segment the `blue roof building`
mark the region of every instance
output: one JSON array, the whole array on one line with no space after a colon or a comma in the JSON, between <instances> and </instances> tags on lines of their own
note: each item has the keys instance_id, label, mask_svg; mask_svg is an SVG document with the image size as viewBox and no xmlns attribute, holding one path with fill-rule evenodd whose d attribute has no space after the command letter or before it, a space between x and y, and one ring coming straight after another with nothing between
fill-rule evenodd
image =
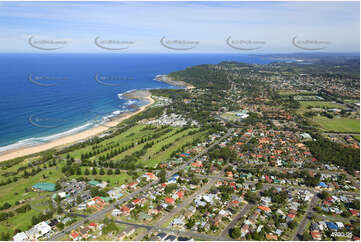
<instances>
[{"instance_id":1,"label":"blue roof building","mask_svg":"<svg viewBox=\"0 0 361 242\"><path fill-rule=\"evenodd\" d=\"M95 180L92 180L87 183L90 185L95 186L99 184L101 183Z\"/></svg>"},{"instance_id":2,"label":"blue roof building","mask_svg":"<svg viewBox=\"0 0 361 242\"><path fill-rule=\"evenodd\" d=\"M325 188L329 187L323 182L320 182L319 185L320 186L324 188Z\"/></svg>"},{"instance_id":3,"label":"blue roof building","mask_svg":"<svg viewBox=\"0 0 361 242\"><path fill-rule=\"evenodd\" d=\"M326 222L327 227L331 230L338 230L338 228L337 224L336 224L332 222Z\"/></svg>"},{"instance_id":4,"label":"blue roof building","mask_svg":"<svg viewBox=\"0 0 361 242\"><path fill-rule=\"evenodd\" d=\"M43 182L39 182L41 183L38 183L32 186L33 189L44 191L48 191L52 192L56 190L55 188L55 184Z\"/></svg>"}]
</instances>

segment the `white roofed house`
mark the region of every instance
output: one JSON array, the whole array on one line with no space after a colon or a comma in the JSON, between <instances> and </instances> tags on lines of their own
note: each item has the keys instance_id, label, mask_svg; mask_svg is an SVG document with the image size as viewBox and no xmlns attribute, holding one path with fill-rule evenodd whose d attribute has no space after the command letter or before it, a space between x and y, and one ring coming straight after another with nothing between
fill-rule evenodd
<instances>
[{"instance_id":1,"label":"white roofed house","mask_svg":"<svg viewBox=\"0 0 361 242\"><path fill-rule=\"evenodd\" d=\"M13 238L14 241L25 241L29 240L28 236L23 232L19 232L21 233L17 233Z\"/></svg>"},{"instance_id":2,"label":"white roofed house","mask_svg":"<svg viewBox=\"0 0 361 242\"><path fill-rule=\"evenodd\" d=\"M109 196L113 199L119 199L123 194L121 193L121 189L119 188L115 188L107 192Z\"/></svg>"},{"instance_id":3,"label":"white roofed house","mask_svg":"<svg viewBox=\"0 0 361 242\"><path fill-rule=\"evenodd\" d=\"M50 226L45 222L43 222L45 221L41 222L34 226L34 228L38 230L40 235L42 236L46 234L52 230Z\"/></svg>"},{"instance_id":4,"label":"white roofed house","mask_svg":"<svg viewBox=\"0 0 361 242\"><path fill-rule=\"evenodd\" d=\"M38 230L33 227L34 228L32 228L27 231L25 231L25 233L29 239L30 240L36 240L41 236Z\"/></svg>"},{"instance_id":5,"label":"white roofed house","mask_svg":"<svg viewBox=\"0 0 361 242\"><path fill-rule=\"evenodd\" d=\"M112 216L118 216L122 214L122 212L118 209L113 209L112 212Z\"/></svg>"}]
</instances>

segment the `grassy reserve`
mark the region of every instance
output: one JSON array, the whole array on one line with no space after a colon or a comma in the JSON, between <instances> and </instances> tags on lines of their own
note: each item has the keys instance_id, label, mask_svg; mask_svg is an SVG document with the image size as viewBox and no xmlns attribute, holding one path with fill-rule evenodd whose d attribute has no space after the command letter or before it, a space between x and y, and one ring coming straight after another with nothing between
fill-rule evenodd
<instances>
[{"instance_id":1,"label":"grassy reserve","mask_svg":"<svg viewBox=\"0 0 361 242\"><path fill-rule=\"evenodd\" d=\"M359 133L360 131L360 120L355 119L341 118L335 117L332 119L328 119L330 118L319 116L315 116L317 117L313 117L311 121L320 127L323 131L340 132Z\"/></svg>"},{"instance_id":2,"label":"grassy reserve","mask_svg":"<svg viewBox=\"0 0 361 242\"><path fill-rule=\"evenodd\" d=\"M66 156L70 155L75 161L80 160L82 155L95 149L94 145L88 144L81 148L62 154L56 158L56 165L52 167L49 161L43 163L41 156L26 159L8 168L3 167L0 171L2 177L2 181L12 180L12 182L1 187L3 192L0 198L0 206L6 202L11 204L10 208L1 212L8 212L13 211L15 215L0 223L0 230L13 232L16 228L23 231L31 227L31 218L50 208L48 202L53 193L49 192L36 192L32 191L31 187L38 182L46 182L53 183L62 178L72 178L87 177L89 180L94 179L109 181L109 188L133 181L137 177L141 175L141 171L129 173L125 170L121 170L120 174L114 176L115 168L104 167L105 172L104 176L99 174L100 167L96 175L85 175L85 170L92 168L80 166L81 174L76 174L69 176L65 176L62 169L66 164ZM153 142L153 145L144 152L134 163L146 167L156 167L158 163L163 162L170 158L173 153L184 147L189 146L196 140L201 140L207 136L207 131L196 128L187 128L162 126L153 126L141 124L136 124L118 135L104 140L96 144L100 148L100 152L88 159L91 161L98 160L100 156L106 154L110 150L106 147L120 147L133 145L131 148L111 158L114 163L126 157L143 150L146 143ZM24 213L16 213L15 209L27 204L31 205L31 210ZM26 172L38 171L28 177L24 177L25 170ZM113 169L113 174L109 175L107 171ZM140 139L148 139L141 144ZM19 201L22 204L16 205ZM13 180L15 176L17 180Z\"/></svg>"}]
</instances>

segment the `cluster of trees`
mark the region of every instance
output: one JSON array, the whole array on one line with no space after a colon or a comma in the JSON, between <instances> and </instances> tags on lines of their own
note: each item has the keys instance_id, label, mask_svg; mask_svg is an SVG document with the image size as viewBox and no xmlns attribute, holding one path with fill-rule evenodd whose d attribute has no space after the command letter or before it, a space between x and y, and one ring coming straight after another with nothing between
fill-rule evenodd
<instances>
[{"instance_id":1,"label":"cluster of trees","mask_svg":"<svg viewBox=\"0 0 361 242\"><path fill-rule=\"evenodd\" d=\"M33 215L31 221L32 221L32 225L35 225L43 221L44 221L48 220L52 218L54 214L52 211L47 211L49 212L39 214L38 216Z\"/></svg>"},{"instance_id":2,"label":"cluster of trees","mask_svg":"<svg viewBox=\"0 0 361 242\"><path fill-rule=\"evenodd\" d=\"M14 210L18 213L24 213L31 210L31 206L28 204L26 204Z\"/></svg>"},{"instance_id":3,"label":"cluster of trees","mask_svg":"<svg viewBox=\"0 0 361 242\"><path fill-rule=\"evenodd\" d=\"M275 192L274 188L271 188L262 192L262 196L266 196L271 197L271 201L274 203L281 204L285 203L287 201L288 195L287 191L283 191Z\"/></svg>"},{"instance_id":4,"label":"cluster of trees","mask_svg":"<svg viewBox=\"0 0 361 242\"><path fill-rule=\"evenodd\" d=\"M223 70L219 70L215 69L213 65L203 64L205 65L200 65L186 68L185 70L177 71L169 74L169 76L177 81L185 81L191 84L196 87L201 88L213 89L218 90L226 90L230 88L230 83L227 78L227 74Z\"/></svg>"},{"instance_id":5,"label":"cluster of trees","mask_svg":"<svg viewBox=\"0 0 361 242\"><path fill-rule=\"evenodd\" d=\"M237 159L238 157L237 152L234 150L230 150L229 147L224 147L220 148L217 148L209 153L210 160L211 159L216 160L220 158L221 158L225 161L233 161Z\"/></svg>"},{"instance_id":6,"label":"cluster of trees","mask_svg":"<svg viewBox=\"0 0 361 242\"><path fill-rule=\"evenodd\" d=\"M312 153L317 159L320 162L328 164L331 163L338 166L344 167L347 171L351 173L355 171L360 170L360 150L349 147L345 147L343 144L335 143L321 136L320 134L315 133L311 135L316 141L309 141L305 143L309 148Z\"/></svg>"},{"instance_id":7,"label":"cluster of trees","mask_svg":"<svg viewBox=\"0 0 361 242\"><path fill-rule=\"evenodd\" d=\"M107 218L106 217L103 221L104 225L105 225L102 231L105 234L107 234L111 232L118 232L119 230L119 229L113 220L111 220Z\"/></svg>"},{"instance_id":8,"label":"cluster of trees","mask_svg":"<svg viewBox=\"0 0 361 242\"><path fill-rule=\"evenodd\" d=\"M7 212L0 213L0 222L8 219L9 218L14 216L15 214L14 213L10 211L11 212L5 213Z\"/></svg>"}]
</instances>

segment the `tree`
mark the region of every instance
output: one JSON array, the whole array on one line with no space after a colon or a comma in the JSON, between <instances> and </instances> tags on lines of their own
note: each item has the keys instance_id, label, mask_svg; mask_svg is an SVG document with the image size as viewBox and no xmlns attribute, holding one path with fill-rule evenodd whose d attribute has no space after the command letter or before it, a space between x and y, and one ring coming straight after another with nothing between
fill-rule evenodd
<instances>
[{"instance_id":1,"label":"tree","mask_svg":"<svg viewBox=\"0 0 361 242\"><path fill-rule=\"evenodd\" d=\"M55 190L60 190L62 188L59 180L57 180L55 184Z\"/></svg>"},{"instance_id":2,"label":"tree","mask_svg":"<svg viewBox=\"0 0 361 242\"><path fill-rule=\"evenodd\" d=\"M3 209L1 210L7 209L11 207L11 204L7 202L5 202L2 207L1 209Z\"/></svg>"},{"instance_id":3,"label":"tree","mask_svg":"<svg viewBox=\"0 0 361 242\"><path fill-rule=\"evenodd\" d=\"M165 169L163 169L159 172L160 182L162 183L166 182L166 173Z\"/></svg>"},{"instance_id":4,"label":"tree","mask_svg":"<svg viewBox=\"0 0 361 242\"><path fill-rule=\"evenodd\" d=\"M319 197L323 200L325 200L329 198L330 196L330 194L326 191L322 191L319 195Z\"/></svg>"},{"instance_id":5,"label":"tree","mask_svg":"<svg viewBox=\"0 0 361 242\"><path fill-rule=\"evenodd\" d=\"M115 174L118 175L120 174L120 169L118 167L115 171Z\"/></svg>"},{"instance_id":6,"label":"tree","mask_svg":"<svg viewBox=\"0 0 361 242\"><path fill-rule=\"evenodd\" d=\"M306 231L305 231L302 236L302 240L305 241L311 241L312 239L312 238L308 232Z\"/></svg>"},{"instance_id":7,"label":"tree","mask_svg":"<svg viewBox=\"0 0 361 242\"><path fill-rule=\"evenodd\" d=\"M62 207L58 205L57 212L57 214L62 214L63 212L63 211Z\"/></svg>"},{"instance_id":8,"label":"tree","mask_svg":"<svg viewBox=\"0 0 361 242\"><path fill-rule=\"evenodd\" d=\"M92 171L92 175L97 175L97 171L95 167L93 167Z\"/></svg>"},{"instance_id":9,"label":"tree","mask_svg":"<svg viewBox=\"0 0 361 242\"><path fill-rule=\"evenodd\" d=\"M189 219L187 223L185 224L187 228L187 229L191 229L195 224L195 219L191 219L193 218Z\"/></svg>"},{"instance_id":10,"label":"tree","mask_svg":"<svg viewBox=\"0 0 361 242\"><path fill-rule=\"evenodd\" d=\"M32 219L31 222L32 220L32 225L34 225L38 223L39 222L37 217L34 215L33 217L32 215Z\"/></svg>"},{"instance_id":11,"label":"tree","mask_svg":"<svg viewBox=\"0 0 361 242\"><path fill-rule=\"evenodd\" d=\"M99 175L100 174L101 175L105 175L105 172L103 168L101 168L100 171Z\"/></svg>"},{"instance_id":12,"label":"tree","mask_svg":"<svg viewBox=\"0 0 361 242\"><path fill-rule=\"evenodd\" d=\"M85 175L88 175L86 176L90 175L89 169L87 167L85 170Z\"/></svg>"},{"instance_id":13,"label":"tree","mask_svg":"<svg viewBox=\"0 0 361 242\"><path fill-rule=\"evenodd\" d=\"M240 228L234 228L231 230L231 234L230 234L233 239L236 239L240 237L241 236L241 232Z\"/></svg>"},{"instance_id":14,"label":"tree","mask_svg":"<svg viewBox=\"0 0 361 242\"><path fill-rule=\"evenodd\" d=\"M77 196L76 200L79 205L82 201L81 197L79 196L81 195L77 195Z\"/></svg>"},{"instance_id":15,"label":"tree","mask_svg":"<svg viewBox=\"0 0 361 242\"><path fill-rule=\"evenodd\" d=\"M56 227L61 230L65 229L64 228L64 224L60 222L56 224Z\"/></svg>"},{"instance_id":16,"label":"tree","mask_svg":"<svg viewBox=\"0 0 361 242\"><path fill-rule=\"evenodd\" d=\"M10 235L7 231L7 233L3 232L1 234L0 240L5 241L9 241L10 239Z\"/></svg>"},{"instance_id":17,"label":"tree","mask_svg":"<svg viewBox=\"0 0 361 242\"><path fill-rule=\"evenodd\" d=\"M77 170L76 174L78 175L82 175L82 172L80 167L78 167Z\"/></svg>"},{"instance_id":18,"label":"tree","mask_svg":"<svg viewBox=\"0 0 361 242\"><path fill-rule=\"evenodd\" d=\"M256 189L259 190L261 190L263 188L263 184L260 182L259 181L256 185Z\"/></svg>"},{"instance_id":19,"label":"tree","mask_svg":"<svg viewBox=\"0 0 361 242\"><path fill-rule=\"evenodd\" d=\"M113 175L113 170L112 169L108 169L107 174L109 175Z\"/></svg>"},{"instance_id":20,"label":"tree","mask_svg":"<svg viewBox=\"0 0 361 242\"><path fill-rule=\"evenodd\" d=\"M290 223L288 224L291 229L293 229L297 227L297 222L295 221L290 221L292 222L288 222Z\"/></svg>"}]
</instances>

